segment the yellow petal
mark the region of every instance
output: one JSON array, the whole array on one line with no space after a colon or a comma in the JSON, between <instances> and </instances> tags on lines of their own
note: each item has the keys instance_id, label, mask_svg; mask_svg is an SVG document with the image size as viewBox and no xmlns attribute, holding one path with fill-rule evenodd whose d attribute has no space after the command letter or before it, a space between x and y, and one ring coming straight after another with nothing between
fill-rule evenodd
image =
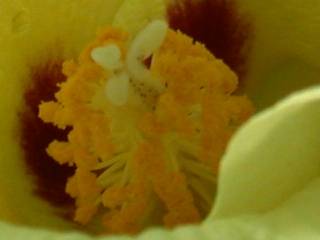
<instances>
[{"instance_id":1,"label":"yellow petal","mask_svg":"<svg viewBox=\"0 0 320 240\"><path fill-rule=\"evenodd\" d=\"M253 39L251 43L248 66L248 73L246 77L248 84L247 91L259 110L265 108L291 93L302 88L319 83L320 67L319 59L320 51L320 20L318 14L320 7L320 2L316 0L298 1L300 0L292 0L284 2L280 0L260 1L243 0L238 2L238 6L241 13L245 15L252 24L253 32Z\"/></svg>"},{"instance_id":2,"label":"yellow petal","mask_svg":"<svg viewBox=\"0 0 320 240\"><path fill-rule=\"evenodd\" d=\"M26 169L20 142L20 116L17 114L23 110L24 101L23 97L25 88L30 87L33 71L37 68L42 68L50 61L61 60L75 56L87 41L93 38L98 28L111 23L116 12L123 0L114 0L110 1L96 0L91 1L83 0L68 0L63 2L50 0L41 2L34 0L14 1L0 0L0 44L1 48L0 65L0 82L1 90L0 112L1 122L0 129L1 133L0 138L1 150L0 155L2 171L0 175L0 217L4 221L40 227L49 227L63 229L74 227L60 216L60 210L54 208L36 196L33 177Z\"/></svg>"},{"instance_id":3,"label":"yellow petal","mask_svg":"<svg viewBox=\"0 0 320 240\"><path fill-rule=\"evenodd\" d=\"M163 19L166 15L166 0L125 0L121 7L115 16L114 21L114 25L120 28L129 32L129 35L133 35L135 34L144 27L151 21L157 19Z\"/></svg>"}]
</instances>

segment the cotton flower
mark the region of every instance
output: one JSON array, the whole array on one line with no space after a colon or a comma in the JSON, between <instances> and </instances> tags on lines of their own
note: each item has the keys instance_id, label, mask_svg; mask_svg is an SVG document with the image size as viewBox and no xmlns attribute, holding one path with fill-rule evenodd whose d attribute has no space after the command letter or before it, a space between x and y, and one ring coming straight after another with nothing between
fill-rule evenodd
<instances>
[{"instance_id":1,"label":"cotton flower","mask_svg":"<svg viewBox=\"0 0 320 240\"><path fill-rule=\"evenodd\" d=\"M70 214L67 210L70 206L68 200L62 202L65 208L55 208L42 199L52 199L60 185L52 189L44 189L40 182L35 190L33 185L37 180L25 170L25 162L21 161L25 156L20 146L31 146L33 140L31 136L38 136L37 128L30 128L34 125L22 125L31 131L24 132L23 145L17 144L17 138L21 137L21 118L28 123L32 122L32 115L25 115L21 106L26 98L29 102L48 101L45 94L34 99L31 77L39 81L45 79L50 81L43 82L41 93L55 86L49 79L62 77L59 71L62 60L75 58L87 42L94 38L94 33L97 28L111 23L128 31L129 36L134 36L153 19L162 19L165 14L166 5L161 1L149 1L142 4L137 1L90 2L84 1L69 1L62 4L49 1L40 5L31 1L1 1L2 8L7 10L2 19L1 45L4 51L1 60L1 80L3 84L1 110L3 120L1 141L4 149L1 156L6 171L2 174L1 183L2 194L0 215L5 223L1 232L3 238L29 236L33 238L50 237L60 239L72 237L87 239L92 237L56 233L45 230L38 230L30 228L36 226L60 230L78 228L74 224L61 216ZM231 141L222 160L218 182L218 191L212 214L200 225L179 228L175 230L152 230L142 234L140 238L158 238L201 237L210 239L242 237L238 233L243 233L245 239L271 236L277 234L285 236L295 235L289 228L295 226L297 238L303 232L304 236L315 234L317 216L314 215L313 200L316 196L317 159L316 144L317 106L319 91L316 89L303 92L259 114L242 127ZM308 27L308 23L316 25L316 20L310 12L305 22L295 21L296 17L305 16L305 9L299 10L300 3L292 2L292 8L279 4L282 10L277 13L282 21L278 23L270 20L273 11L249 1L239 5L240 12L247 14L254 19L255 29L252 49L247 56L249 60L245 80L244 88L258 108L264 108L292 89L284 90L282 78L292 79L292 83L304 80L298 87L314 82L318 72L317 53L316 31ZM123 104L126 100L126 93L119 98L111 93L115 86L110 83L106 89L110 100L116 104ZM302 33L296 31L282 30L289 22L297 27ZM65 73L71 76L75 69L73 63L65 66ZM310 209L301 209L301 202L309 202ZM6 223L25 225L29 228L16 228ZM81 178L92 182L91 176L84 173ZM290 46L286 44L288 35L294 39ZM116 68L121 68L123 64L106 63ZM264 9L266 14L256 14L257 9ZM41 172L42 168L37 166L30 170ZM56 139L61 135L50 128ZM126 75L120 75L121 82L126 82ZM63 121L69 119L59 119L59 124L63 129ZM306 5L317 6L312 0ZM70 169L64 169L66 175L70 174ZM50 176L57 180L54 171ZM87 231L95 231L91 225ZM117 52L111 49L112 54L117 56ZM17 112L21 112L22 116L17 118ZM64 154L61 159L69 159ZM25 88L31 90L25 94ZM124 93L127 88L120 88Z\"/></svg>"}]
</instances>

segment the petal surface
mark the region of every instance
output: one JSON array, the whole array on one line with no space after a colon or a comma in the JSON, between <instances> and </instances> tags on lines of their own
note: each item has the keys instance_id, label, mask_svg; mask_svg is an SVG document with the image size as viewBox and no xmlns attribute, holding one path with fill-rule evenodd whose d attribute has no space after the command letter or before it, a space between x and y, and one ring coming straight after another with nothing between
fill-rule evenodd
<instances>
[{"instance_id":1,"label":"petal surface","mask_svg":"<svg viewBox=\"0 0 320 240\"><path fill-rule=\"evenodd\" d=\"M247 91L258 109L263 109L274 103L294 91L319 83L320 65L318 60L320 53L320 42L318 41L320 34L320 18L318 13L320 8L320 2L316 0L298 1L300 0L292 0L284 2L280 0L263 1L237 0L237 5L243 15L247 17L252 26L254 32L250 48L250 54L248 58L248 70L246 78L247 84Z\"/></svg>"},{"instance_id":2,"label":"petal surface","mask_svg":"<svg viewBox=\"0 0 320 240\"><path fill-rule=\"evenodd\" d=\"M224 157L221 165L216 206L213 212L213 217L220 218L237 216L242 214L267 212L284 202L293 195L303 189L313 180L319 176L319 151L320 143L319 139L320 127L319 123L320 117L320 88L316 87L293 95L271 108L251 119L235 136L231 142L227 151Z\"/></svg>"},{"instance_id":3,"label":"petal surface","mask_svg":"<svg viewBox=\"0 0 320 240\"><path fill-rule=\"evenodd\" d=\"M115 16L113 24L117 27L119 27L127 31L130 35L135 34L144 27L151 21L155 19L163 19L166 15L166 4L167 0L152 0L154 1L146 0L126 0L122 5Z\"/></svg>"}]
</instances>

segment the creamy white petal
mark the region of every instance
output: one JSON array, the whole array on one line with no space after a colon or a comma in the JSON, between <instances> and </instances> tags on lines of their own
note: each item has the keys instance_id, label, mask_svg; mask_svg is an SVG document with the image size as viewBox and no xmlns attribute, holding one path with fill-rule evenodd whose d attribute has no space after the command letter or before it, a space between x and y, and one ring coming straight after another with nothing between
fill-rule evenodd
<instances>
[{"instance_id":1,"label":"creamy white petal","mask_svg":"<svg viewBox=\"0 0 320 240\"><path fill-rule=\"evenodd\" d=\"M320 87L297 93L271 108L251 119L233 138L222 161L218 186L218 193L212 217L219 218L232 217L244 214L267 212L280 205L293 195L302 190L314 179L320 175L320 160L319 156L320 142Z\"/></svg>"}]
</instances>

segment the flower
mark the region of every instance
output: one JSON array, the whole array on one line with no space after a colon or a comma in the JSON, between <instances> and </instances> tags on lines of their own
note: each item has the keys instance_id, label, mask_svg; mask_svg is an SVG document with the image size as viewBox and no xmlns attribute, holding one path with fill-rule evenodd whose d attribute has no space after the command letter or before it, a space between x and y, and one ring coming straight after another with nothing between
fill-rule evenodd
<instances>
[{"instance_id":1,"label":"flower","mask_svg":"<svg viewBox=\"0 0 320 240\"><path fill-rule=\"evenodd\" d=\"M224 158L219 179L219 191L217 197L217 203L212 215L200 226L183 227L173 231L155 230L143 234L141 238L195 237L201 236L214 239L222 236L235 238L234 231L243 233L247 237L269 236L278 233L288 237L295 233L289 228L294 226L296 230L304 233L304 237L315 234L317 223L317 217L314 213L315 207L312 203L316 196L317 181L311 181L317 177L317 104L319 96L319 89L304 92L289 99L254 118L240 130L231 143ZM3 100L0 105L3 118L1 142L4 148L1 154L1 160L6 171L1 176L1 217L5 221L33 226L37 225L59 229L72 227L69 223L52 214L52 208L31 193L30 176L25 172L21 158L22 153L16 139L17 119L16 113L20 108L22 100L22 93L27 81L20 80L27 78L35 67L44 64L44 69L54 69L54 65L46 68L47 56L54 60L74 56L93 35L94 29L100 23L107 23L111 21L115 9L121 5L121 1L113 1L109 7L110 16L100 9L108 3L103 1L91 4L87 1L68 1L62 6L50 0L40 5L32 1L1 1L0 3L7 11L1 22L4 26L0 42L4 51L0 61L1 65L0 78L3 83ZM317 24L310 11L305 23L290 21L300 27L304 34L288 31L294 38L292 50L283 38L272 41L271 37L281 33L285 24L269 21L267 8L265 15L261 13L254 15L256 10L263 8L257 3L251 3L243 3L242 10L253 14L256 22L261 28L256 33L255 45L264 46L271 44L267 52L255 47L250 59L252 68L248 69L247 79L257 79L261 81L251 85L248 80L248 91L259 106L264 107L270 100L256 97L254 93L258 92L260 96L264 93L254 89L264 89L266 94L271 92L267 87L260 87L267 83L266 79L276 80L286 75L297 82L302 77L313 80L318 68L316 54L318 44L312 37L308 42L302 40L307 36L316 36L316 30L302 27L311 23ZM1 223L1 237L14 238L24 237L37 238L50 237L60 239L72 237L72 235L55 233L42 230L19 228ZM283 12L288 11L288 16L305 16L304 8L297 8L301 3L291 4L297 7L288 8L279 2L279 17L287 17ZM132 1L125 1L118 12L132 11ZM282 67L277 68L278 62L265 66L269 59L280 59ZM98 20L88 17L93 8L102 19ZM49 18L48 13L38 9L49 9L56 13L57 18L52 14ZM302 202L308 202L311 210L301 209ZM317 3L310 0L307 2L316 10ZM74 239L91 238L73 234ZM61 52L62 56L56 54L60 46L64 48ZM57 29L57 19L64 23ZM274 27L262 28L266 22ZM123 18L118 18L118 25L123 24ZM298 68L304 68L305 72L297 72ZM272 102L279 96L270 96ZM245 141L254 137L254 143ZM287 135L293 142L289 146ZM66 9L74 9L72 15ZM156 13L152 12L150 16L142 16L146 19ZM261 152L265 153L261 161ZM54 51L50 54L51 45ZM302 190L300 194L294 194Z\"/></svg>"}]
</instances>

